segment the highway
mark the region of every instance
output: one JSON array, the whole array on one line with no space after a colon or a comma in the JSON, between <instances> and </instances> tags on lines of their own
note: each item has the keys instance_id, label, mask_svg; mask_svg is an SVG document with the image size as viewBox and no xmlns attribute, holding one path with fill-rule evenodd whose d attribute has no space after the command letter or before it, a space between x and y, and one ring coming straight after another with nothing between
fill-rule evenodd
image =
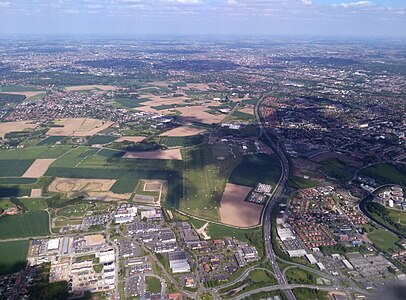
<instances>
[{"instance_id":1,"label":"highway","mask_svg":"<svg viewBox=\"0 0 406 300\"><path fill-rule=\"evenodd\" d=\"M288 283L277 263L276 256L272 246L272 240L271 235L272 227L272 212L278 200L284 193L286 184L289 178L290 170L289 162L284 152L279 145L273 141L262 122L259 110L260 105L267 95L263 95L256 105L254 110L257 121L260 128L260 136L264 137L267 141L267 143L273 150L280 160L282 169L279 181L274 190L272 195L266 204L262 218L263 230L264 234L266 258L271 262L277 280L279 285L287 286ZM296 298L291 289L286 289L285 294L289 300L295 300ZM259 291L259 289L255 291Z\"/></svg>"}]
</instances>

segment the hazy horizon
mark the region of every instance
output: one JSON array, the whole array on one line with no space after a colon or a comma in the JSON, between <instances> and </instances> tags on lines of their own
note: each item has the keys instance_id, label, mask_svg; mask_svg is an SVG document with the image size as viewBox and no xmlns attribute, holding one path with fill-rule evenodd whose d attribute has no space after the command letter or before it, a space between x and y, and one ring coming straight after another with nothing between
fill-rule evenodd
<instances>
[{"instance_id":1,"label":"hazy horizon","mask_svg":"<svg viewBox=\"0 0 406 300\"><path fill-rule=\"evenodd\" d=\"M338 0L256 0L252 1L246 0L59 0L55 1L39 0L28 1L24 0L8 1L0 0L0 35L115 35L214 35L293 36L316 37L402 38L406 37L406 4L400 0L374 0L370 1Z\"/></svg>"}]
</instances>

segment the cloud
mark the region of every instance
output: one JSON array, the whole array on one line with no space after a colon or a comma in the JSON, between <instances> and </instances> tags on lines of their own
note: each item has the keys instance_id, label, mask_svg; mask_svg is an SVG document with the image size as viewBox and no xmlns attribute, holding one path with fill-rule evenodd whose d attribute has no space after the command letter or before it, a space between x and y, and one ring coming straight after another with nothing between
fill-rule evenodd
<instances>
[{"instance_id":1,"label":"cloud","mask_svg":"<svg viewBox=\"0 0 406 300\"><path fill-rule=\"evenodd\" d=\"M6 7L10 6L10 2L0 2L0 7Z\"/></svg>"},{"instance_id":2,"label":"cloud","mask_svg":"<svg viewBox=\"0 0 406 300\"><path fill-rule=\"evenodd\" d=\"M313 4L312 0L301 0L302 3L306 5L310 5Z\"/></svg>"},{"instance_id":3,"label":"cloud","mask_svg":"<svg viewBox=\"0 0 406 300\"><path fill-rule=\"evenodd\" d=\"M230 5L236 5L239 3L235 0L227 0L227 4Z\"/></svg>"},{"instance_id":4,"label":"cloud","mask_svg":"<svg viewBox=\"0 0 406 300\"><path fill-rule=\"evenodd\" d=\"M170 2L182 4L200 4L203 2L200 0L167 0Z\"/></svg>"},{"instance_id":5,"label":"cloud","mask_svg":"<svg viewBox=\"0 0 406 300\"><path fill-rule=\"evenodd\" d=\"M334 7L352 8L365 7L373 6L373 2L369 1L357 1L359 2L343 3L333 4L333 8Z\"/></svg>"}]
</instances>

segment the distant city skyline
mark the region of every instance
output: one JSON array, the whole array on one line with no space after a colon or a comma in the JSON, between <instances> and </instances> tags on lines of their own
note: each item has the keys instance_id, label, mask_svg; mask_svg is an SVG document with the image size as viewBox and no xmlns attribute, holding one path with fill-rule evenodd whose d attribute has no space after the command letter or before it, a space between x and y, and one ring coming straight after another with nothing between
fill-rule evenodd
<instances>
[{"instance_id":1,"label":"distant city skyline","mask_svg":"<svg viewBox=\"0 0 406 300\"><path fill-rule=\"evenodd\" d=\"M0 0L0 35L19 34L238 34L261 35L345 36L358 37L406 37L406 2L401 0L376 0L366 1L344 0L183 0L14 0Z\"/></svg>"}]
</instances>

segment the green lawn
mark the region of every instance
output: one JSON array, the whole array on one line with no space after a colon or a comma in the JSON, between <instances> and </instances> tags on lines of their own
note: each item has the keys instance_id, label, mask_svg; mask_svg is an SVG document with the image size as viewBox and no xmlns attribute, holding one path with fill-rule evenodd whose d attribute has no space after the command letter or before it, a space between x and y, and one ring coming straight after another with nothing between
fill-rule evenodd
<instances>
[{"instance_id":1,"label":"green lawn","mask_svg":"<svg viewBox=\"0 0 406 300\"><path fill-rule=\"evenodd\" d=\"M26 260L28 252L29 245L29 241L13 241L11 242L0 242L0 275L12 273L20 270L24 268L26 263Z\"/></svg>"},{"instance_id":2,"label":"green lawn","mask_svg":"<svg viewBox=\"0 0 406 300\"><path fill-rule=\"evenodd\" d=\"M6 199L0 199L0 208L4 210L6 210L7 209L15 206L10 200Z\"/></svg>"},{"instance_id":3,"label":"green lawn","mask_svg":"<svg viewBox=\"0 0 406 300\"><path fill-rule=\"evenodd\" d=\"M150 293L160 293L161 291L161 284L160 280L154 277L150 276L146 276L145 278L146 288Z\"/></svg>"},{"instance_id":4,"label":"green lawn","mask_svg":"<svg viewBox=\"0 0 406 300\"><path fill-rule=\"evenodd\" d=\"M5 239L26 237L39 236L43 236L49 234L49 220L48 213L44 211L40 211L36 212L31 212L10 216L5 216L0 219L0 239Z\"/></svg>"},{"instance_id":5,"label":"green lawn","mask_svg":"<svg viewBox=\"0 0 406 300\"><path fill-rule=\"evenodd\" d=\"M58 210L57 215L69 218L74 218L83 217L87 211L88 205L85 203L79 203L81 204L70 205L62 208Z\"/></svg>"},{"instance_id":6,"label":"green lawn","mask_svg":"<svg viewBox=\"0 0 406 300\"><path fill-rule=\"evenodd\" d=\"M280 163L276 156L272 155L264 154L258 154L252 155L244 156L240 164L235 168L231 174L229 181L230 183L252 187L255 187L258 183L262 183L269 184L275 186L278 181L280 177L281 172L281 168Z\"/></svg>"},{"instance_id":7,"label":"green lawn","mask_svg":"<svg viewBox=\"0 0 406 300\"><path fill-rule=\"evenodd\" d=\"M388 212L392 220L396 221L395 222L406 226L406 213L405 211L401 211L390 209L388 209Z\"/></svg>"},{"instance_id":8,"label":"green lawn","mask_svg":"<svg viewBox=\"0 0 406 300\"><path fill-rule=\"evenodd\" d=\"M368 234L368 238L379 248L383 250L394 249L398 248L395 244L399 239L397 236L390 232L382 229L376 229L372 232Z\"/></svg>"},{"instance_id":9,"label":"green lawn","mask_svg":"<svg viewBox=\"0 0 406 300\"><path fill-rule=\"evenodd\" d=\"M47 203L45 199L24 198L20 199L20 200L29 211L39 211L44 210L49 207L48 206Z\"/></svg>"}]
</instances>

